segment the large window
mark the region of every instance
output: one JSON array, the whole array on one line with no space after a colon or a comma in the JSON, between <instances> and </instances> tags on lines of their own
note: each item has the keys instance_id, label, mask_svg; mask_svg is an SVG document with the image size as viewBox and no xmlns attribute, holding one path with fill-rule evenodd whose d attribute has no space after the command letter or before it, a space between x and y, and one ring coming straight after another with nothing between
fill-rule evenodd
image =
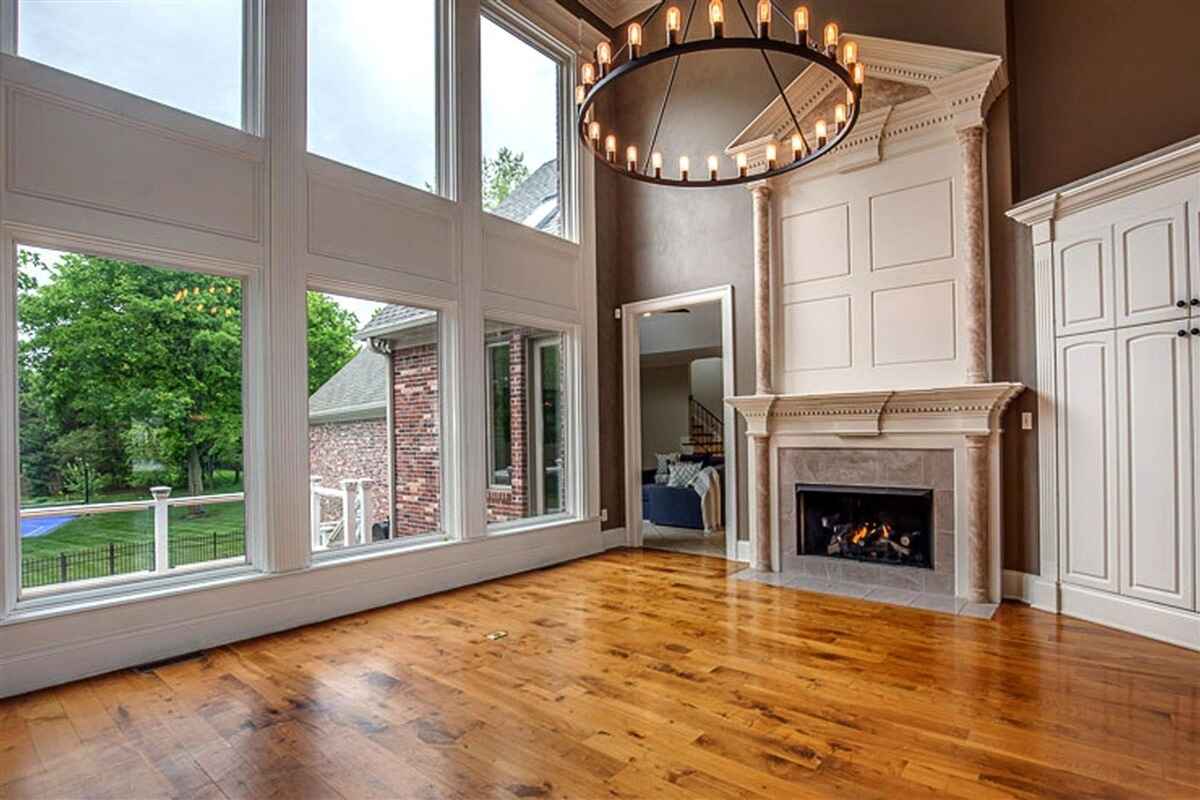
<instances>
[{"instance_id":1,"label":"large window","mask_svg":"<svg viewBox=\"0 0 1200 800\"><path fill-rule=\"evenodd\" d=\"M566 437L568 415L565 388L564 337L560 332L493 321L486 322L488 439L488 473L487 518L489 523L504 523L568 511Z\"/></svg>"},{"instance_id":2,"label":"large window","mask_svg":"<svg viewBox=\"0 0 1200 800\"><path fill-rule=\"evenodd\" d=\"M151 2L144 0L19 0L17 7L17 55L235 127L253 127L244 113L244 25L246 9L256 7L252 2L244 7L243 0L182 0Z\"/></svg>"},{"instance_id":3,"label":"large window","mask_svg":"<svg viewBox=\"0 0 1200 800\"><path fill-rule=\"evenodd\" d=\"M563 95L569 58L514 21L486 14L481 19L481 72L482 198L485 211L550 234L567 236L571 234L565 198Z\"/></svg>"},{"instance_id":4,"label":"large window","mask_svg":"<svg viewBox=\"0 0 1200 800\"><path fill-rule=\"evenodd\" d=\"M311 541L316 552L442 533L442 408L440 324L438 311L310 291L308 297L309 478Z\"/></svg>"},{"instance_id":5,"label":"large window","mask_svg":"<svg viewBox=\"0 0 1200 800\"><path fill-rule=\"evenodd\" d=\"M206 565L239 563L246 560L243 443L243 291L240 279L149 267L115 259L23 247L18 249L18 367L21 587L28 590L167 574Z\"/></svg>"},{"instance_id":6,"label":"large window","mask_svg":"<svg viewBox=\"0 0 1200 800\"><path fill-rule=\"evenodd\" d=\"M438 121L438 0L308 0L308 151L356 168L432 192L438 191L439 126Z\"/></svg>"}]
</instances>

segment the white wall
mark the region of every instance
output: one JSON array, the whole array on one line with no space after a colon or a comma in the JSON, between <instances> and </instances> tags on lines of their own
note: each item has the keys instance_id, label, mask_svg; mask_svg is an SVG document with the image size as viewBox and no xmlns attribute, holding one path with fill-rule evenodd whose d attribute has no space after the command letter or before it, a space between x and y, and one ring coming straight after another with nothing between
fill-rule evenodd
<instances>
[{"instance_id":1,"label":"white wall","mask_svg":"<svg viewBox=\"0 0 1200 800\"><path fill-rule=\"evenodd\" d=\"M706 303L688 307L689 313L660 313L640 319L640 352L644 355L703 349L721 348L721 303Z\"/></svg>"},{"instance_id":2,"label":"white wall","mask_svg":"<svg viewBox=\"0 0 1200 800\"><path fill-rule=\"evenodd\" d=\"M690 390L689 368L687 364L665 366L643 367L641 371L642 451L643 470L656 467L655 453L680 452L681 440L688 435L688 398Z\"/></svg>"},{"instance_id":3,"label":"white wall","mask_svg":"<svg viewBox=\"0 0 1200 800\"><path fill-rule=\"evenodd\" d=\"M564 241L481 213L479 164L479 0L455 0L453 7L455 102L444 123L456 132L454 200L439 197L305 153L306 5L295 0L265 0L264 38L266 138L228 128L10 55L0 56L0 592L0 696L310 622L598 551L602 545L598 520L594 225L591 158L565 164L579 188L580 243ZM19 597L14 298L15 242L240 276L247 282L247 568L200 577L143 582L89 596L39 603ZM418 550L379 549L314 564L308 540L307 414L304 290L311 285L374 299L436 306L447 320L446 525L449 541ZM579 477L574 520L489 538L484 517L485 473L477 464L484 447L485 397L469 389L484 384L483 317L563 329L571 336L571 419L578 434L568 443L571 472ZM579 36L576 21L554 4L513 3L537 14L543 30ZM595 44L590 41L570 44L581 55Z\"/></svg>"},{"instance_id":4,"label":"white wall","mask_svg":"<svg viewBox=\"0 0 1200 800\"><path fill-rule=\"evenodd\" d=\"M691 393L694 398L709 411L718 417L722 416L724 404L723 367L722 359L718 357L698 359L691 362L690 369L690 377Z\"/></svg>"}]
</instances>

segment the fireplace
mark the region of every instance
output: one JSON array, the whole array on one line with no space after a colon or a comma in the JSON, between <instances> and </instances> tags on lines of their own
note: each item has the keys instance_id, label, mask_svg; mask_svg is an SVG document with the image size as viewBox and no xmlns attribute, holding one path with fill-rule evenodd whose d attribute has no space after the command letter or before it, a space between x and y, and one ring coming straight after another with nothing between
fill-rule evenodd
<instances>
[{"instance_id":1,"label":"fireplace","mask_svg":"<svg viewBox=\"0 0 1200 800\"><path fill-rule=\"evenodd\" d=\"M821 556L873 563L933 569L934 543L933 511L934 493L932 489L900 487L857 486L797 483L796 488L796 513L798 554L802 556Z\"/></svg>"}]
</instances>

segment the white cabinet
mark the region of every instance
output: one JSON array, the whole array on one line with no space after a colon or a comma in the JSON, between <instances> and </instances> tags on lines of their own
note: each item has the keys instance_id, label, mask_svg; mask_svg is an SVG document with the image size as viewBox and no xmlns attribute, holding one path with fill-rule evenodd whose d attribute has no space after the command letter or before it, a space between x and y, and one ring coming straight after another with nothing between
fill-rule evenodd
<instances>
[{"instance_id":1,"label":"white cabinet","mask_svg":"<svg viewBox=\"0 0 1200 800\"><path fill-rule=\"evenodd\" d=\"M1117 486L1117 436L1115 334L1109 331L1059 338L1057 353L1059 409L1057 430L1060 465L1058 477L1059 533L1062 550L1062 580L1080 585L1110 591L1118 591Z\"/></svg>"},{"instance_id":2,"label":"white cabinet","mask_svg":"<svg viewBox=\"0 0 1200 800\"><path fill-rule=\"evenodd\" d=\"M1115 268L1116 325L1121 326L1185 318L1189 316L1191 299L1186 236L1186 207L1181 203L1144 214L1122 219L1113 225Z\"/></svg>"},{"instance_id":3,"label":"white cabinet","mask_svg":"<svg viewBox=\"0 0 1200 800\"><path fill-rule=\"evenodd\" d=\"M1083 231L1063 241L1056 242L1054 247L1056 299L1055 307L1056 331L1060 336L1112 328L1115 320L1114 304L1112 296L1113 278L1113 267L1111 251L1111 230L1109 226Z\"/></svg>"},{"instance_id":4,"label":"white cabinet","mask_svg":"<svg viewBox=\"0 0 1200 800\"><path fill-rule=\"evenodd\" d=\"M1200 347L1200 336L1192 336L1185 320L1119 329L1116 333L1117 359L1118 486L1120 593L1185 609L1195 609L1194 441L1195 415L1193 362Z\"/></svg>"}]
</instances>

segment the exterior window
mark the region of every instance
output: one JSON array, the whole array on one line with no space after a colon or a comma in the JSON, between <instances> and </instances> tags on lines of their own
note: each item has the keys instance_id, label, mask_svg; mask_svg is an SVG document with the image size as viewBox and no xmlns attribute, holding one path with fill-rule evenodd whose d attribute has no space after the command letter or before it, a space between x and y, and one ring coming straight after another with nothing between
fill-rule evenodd
<instances>
[{"instance_id":1,"label":"exterior window","mask_svg":"<svg viewBox=\"0 0 1200 800\"><path fill-rule=\"evenodd\" d=\"M308 363L311 538L314 552L440 533L442 529L441 408L439 315L436 311L312 291L308 292Z\"/></svg>"},{"instance_id":2,"label":"exterior window","mask_svg":"<svg viewBox=\"0 0 1200 800\"><path fill-rule=\"evenodd\" d=\"M567 408L565 391L564 340L560 332L490 321L487 325L488 403L489 488L487 499L487 518L489 523L501 523L568 512L566 445Z\"/></svg>"},{"instance_id":3,"label":"exterior window","mask_svg":"<svg viewBox=\"0 0 1200 800\"><path fill-rule=\"evenodd\" d=\"M569 57L551 49L552 45L513 21L486 14L481 18L482 200L485 211L554 236L571 235L563 199L565 195L563 95L569 69Z\"/></svg>"},{"instance_id":4,"label":"exterior window","mask_svg":"<svg viewBox=\"0 0 1200 800\"><path fill-rule=\"evenodd\" d=\"M234 127L252 127L244 117L244 50L243 31L245 16L244 0L186 0L182 2L146 2L142 0L19 0L17 8L18 30L17 55Z\"/></svg>"},{"instance_id":5,"label":"exterior window","mask_svg":"<svg viewBox=\"0 0 1200 800\"><path fill-rule=\"evenodd\" d=\"M116 259L22 247L18 249L18 372L21 588L25 592L176 573L183 569L240 563L246 561L243 445L243 288L240 279L149 267Z\"/></svg>"},{"instance_id":6,"label":"exterior window","mask_svg":"<svg viewBox=\"0 0 1200 800\"><path fill-rule=\"evenodd\" d=\"M438 0L308 0L308 151L373 174L432 192L438 192Z\"/></svg>"}]
</instances>

